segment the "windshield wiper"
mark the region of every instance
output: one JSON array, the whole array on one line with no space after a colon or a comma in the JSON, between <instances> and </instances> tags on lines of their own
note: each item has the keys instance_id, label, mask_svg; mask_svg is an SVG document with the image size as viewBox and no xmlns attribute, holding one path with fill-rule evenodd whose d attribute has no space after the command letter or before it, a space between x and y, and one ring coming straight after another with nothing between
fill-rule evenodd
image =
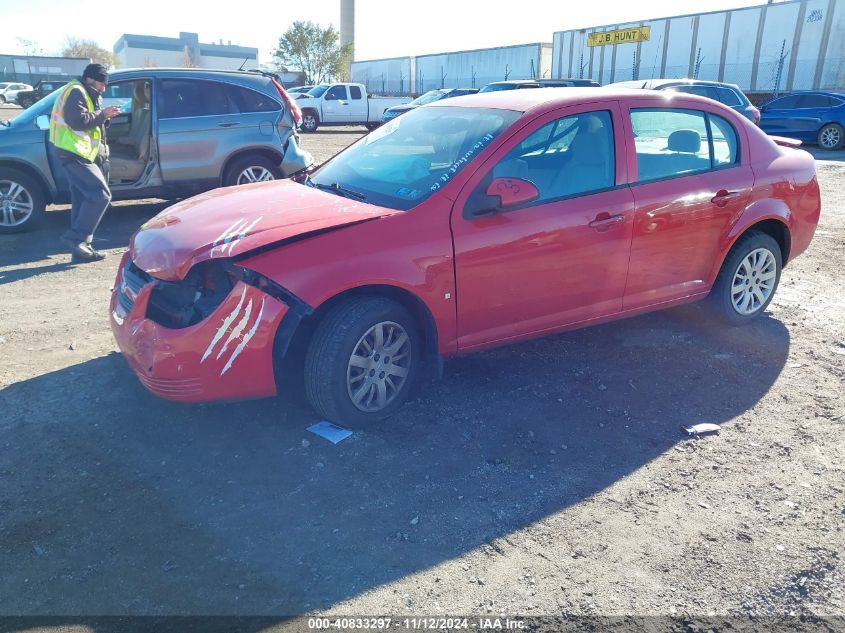
<instances>
[{"instance_id":1,"label":"windshield wiper","mask_svg":"<svg viewBox=\"0 0 845 633\"><path fill-rule=\"evenodd\" d=\"M331 192L348 198L357 200L362 202L366 202L366 196L363 194L353 190L345 188L338 183L324 184L315 182L310 176L305 181L308 185L322 190Z\"/></svg>"}]
</instances>

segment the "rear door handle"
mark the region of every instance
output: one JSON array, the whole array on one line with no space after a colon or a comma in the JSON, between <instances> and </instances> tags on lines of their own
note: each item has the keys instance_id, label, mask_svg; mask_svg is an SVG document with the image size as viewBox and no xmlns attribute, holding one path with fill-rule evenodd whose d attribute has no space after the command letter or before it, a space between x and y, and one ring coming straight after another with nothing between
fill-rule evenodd
<instances>
[{"instance_id":1,"label":"rear door handle","mask_svg":"<svg viewBox=\"0 0 845 633\"><path fill-rule=\"evenodd\" d=\"M220 127L231 127L236 126L240 123L232 121L228 121L230 122L222 122L217 125Z\"/></svg>"},{"instance_id":2,"label":"rear door handle","mask_svg":"<svg viewBox=\"0 0 845 633\"><path fill-rule=\"evenodd\" d=\"M711 200L712 203L720 207L726 206L729 201L734 198L738 196L740 192L736 191L729 191L722 189L717 192L717 193Z\"/></svg>"},{"instance_id":3,"label":"rear door handle","mask_svg":"<svg viewBox=\"0 0 845 633\"><path fill-rule=\"evenodd\" d=\"M595 219L589 223L589 227L599 230L605 230L614 225L624 222L624 216L620 214L610 216L605 213L602 213Z\"/></svg>"}]
</instances>

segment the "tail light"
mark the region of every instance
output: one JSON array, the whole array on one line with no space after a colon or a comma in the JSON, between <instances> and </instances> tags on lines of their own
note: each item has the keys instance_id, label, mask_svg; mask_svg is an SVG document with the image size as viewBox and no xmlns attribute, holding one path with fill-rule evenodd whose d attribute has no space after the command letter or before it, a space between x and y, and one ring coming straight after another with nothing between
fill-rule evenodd
<instances>
[{"instance_id":1,"label":"tail light","mask_svg":"<svg viewBox=\"0 0 845 633\"><path fill-rule=\"evenodd\" d=\"M754 120L754 124L759 126L761 118L760 110L753 106L751 106L752 113Z\"/></svg>"},{"instance_id":2,"label":"tail light","mask_svg":"<svg viewBox=\"0 0 845 633\"><path fill-rule=\"evenodd\" d=\"M292 99L281 84L273 77L272 82L279 93L281 97L292 113L297 127L302 123L302 113L295 100Z\"/></svg>"}]
</instances>

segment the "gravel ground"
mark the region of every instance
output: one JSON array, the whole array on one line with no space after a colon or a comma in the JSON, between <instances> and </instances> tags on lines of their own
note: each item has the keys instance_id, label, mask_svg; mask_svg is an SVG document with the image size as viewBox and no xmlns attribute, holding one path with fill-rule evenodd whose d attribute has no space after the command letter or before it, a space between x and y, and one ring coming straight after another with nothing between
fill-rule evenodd
<instances>
[{"instance_id":1,"label":"gravel ground","mask_svg":"<svg viewBox=\"0 0 845 633\"><path fill-rule=\"evenodd\" d=\"M769 314L744 329L730 329L710 323L695 306L666 311L448 361L444 380L427 384L397 418L360 431L335 446L304 430L316 418L296 397L224 405L188 406L159 401L142 389L117 352L106 319L109 293L119 256L134 228L164 207L161 202L120 203L108 213L96 245L112 252L105 262L74 267L56 239L68 220L67 208L53 208L40 232L0 238L0 567L0 615L336 614L769 615L845 615L845 393L845 271L845 166L840 155L818 154L823 203L821 225L809 250L786 269ZM359 137L363 129L325 129L304 137L304 146L323 159ZM688 440L680 427L700 422L723 424L721 435Z\"/></svg>"}]
</instances>

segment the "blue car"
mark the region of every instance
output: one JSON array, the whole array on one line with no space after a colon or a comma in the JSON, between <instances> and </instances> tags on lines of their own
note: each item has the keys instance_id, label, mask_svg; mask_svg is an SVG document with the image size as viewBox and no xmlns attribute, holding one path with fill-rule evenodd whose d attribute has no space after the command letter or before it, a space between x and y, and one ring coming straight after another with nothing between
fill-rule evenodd
<instances>
[{"instance_id":1,"label":"blue car","mask_svg":"<svg viewBox=\"0 0 845 633\"><path fill-rule=\"evenodd\" d=\"M768 134L793 138L803 141L817 143L821 147L828 150L842 149L845 145L845 94L829 92L804 92L792 94L774 99L761 106L761 120L760 127Z\"/></svg>"},{"instance_id":2,"label":"blue car","mask_svg":"<svg viewBox=\"0 0 845 633\"><path fill-rule=\"evenodd\" d=\"M406 112L420 106L447 98L477 93L479 90L476 88L469 88L465 89L459 88L445 88L441 89L430 90L409 103L391 107L385 110L382 117L382 123L385 123Z\"/></svg>"}]
</instances>

